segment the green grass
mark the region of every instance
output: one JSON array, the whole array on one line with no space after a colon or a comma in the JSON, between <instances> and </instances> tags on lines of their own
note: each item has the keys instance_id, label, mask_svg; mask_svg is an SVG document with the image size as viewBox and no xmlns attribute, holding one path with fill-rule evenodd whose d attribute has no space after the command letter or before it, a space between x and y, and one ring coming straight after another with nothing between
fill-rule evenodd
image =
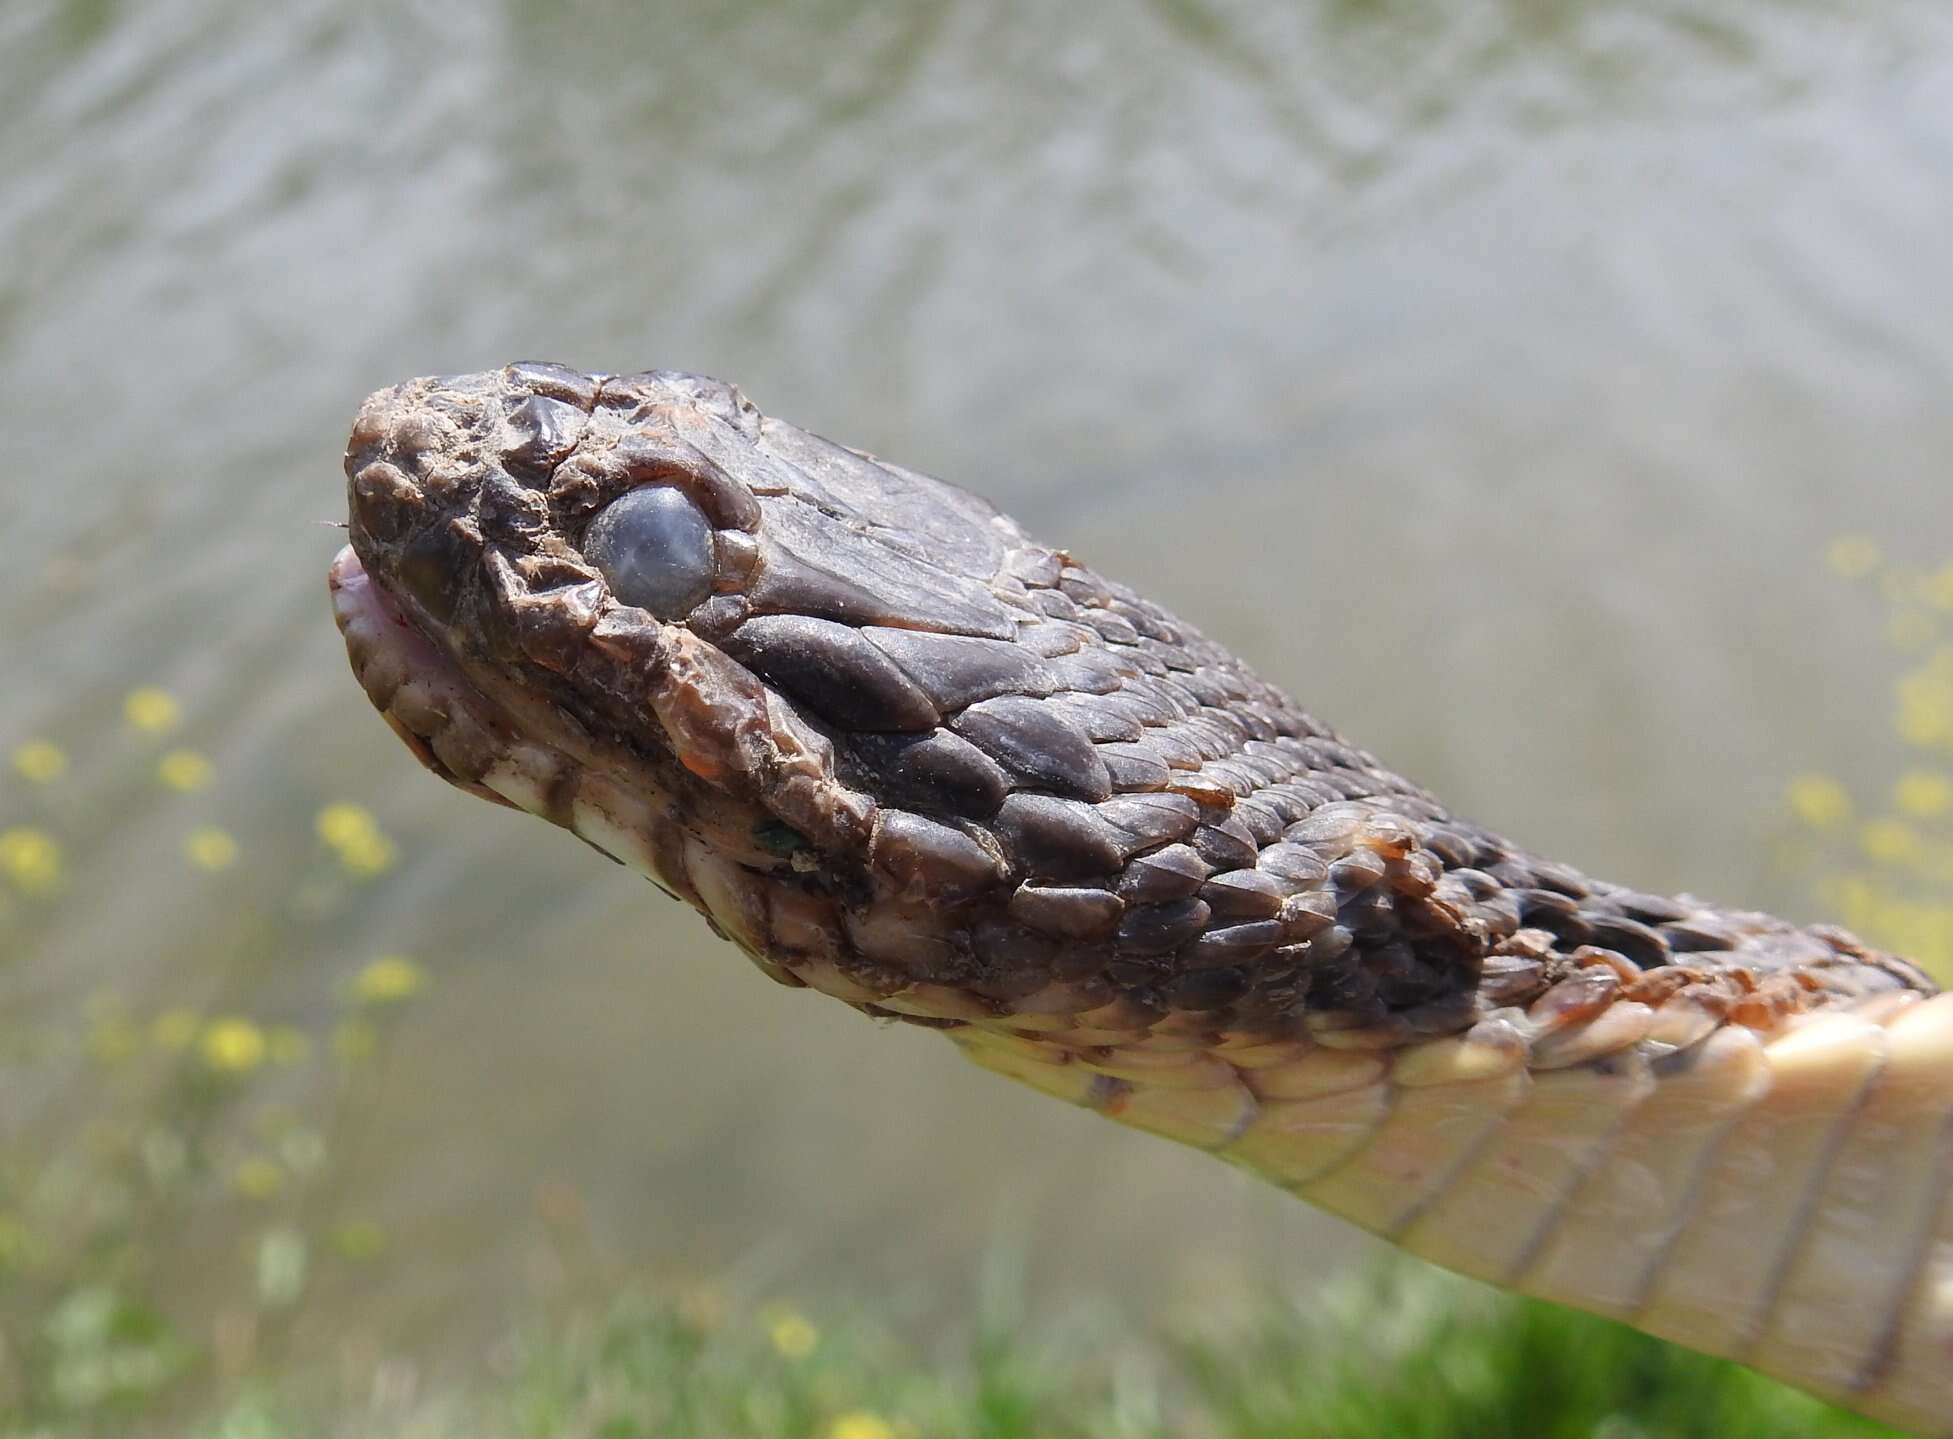
<instances>
[{"instance_id":1,"label":"green grass","mask_svg":"<svg viewBox=\"0 0 1953 1439\"><path fill-rule=\"evenodd\" d=\"M1404 1264L1332 1288L1311 1304L1269 1304L1251 1325L1198 1336L1165 1324L1137 1328L1100 1317L1028 1325L1018 1305L996 1301L960 1340L931 1345L908 1337L886 1319L634 1299L619 1303L609 1314L516 1344L491 1378L471 1393L367 1404L326 1418L270 1394L245 1395L225 1415L191 1431L204 1439L461 1439L652 1439L1312 1439L1828 1439L1897 1433L1838 1411L1731 1365L1701 1358L1616 1326L1543 1305L1506 1301L1468 1284Z\"/></svg>"}]
</instances>

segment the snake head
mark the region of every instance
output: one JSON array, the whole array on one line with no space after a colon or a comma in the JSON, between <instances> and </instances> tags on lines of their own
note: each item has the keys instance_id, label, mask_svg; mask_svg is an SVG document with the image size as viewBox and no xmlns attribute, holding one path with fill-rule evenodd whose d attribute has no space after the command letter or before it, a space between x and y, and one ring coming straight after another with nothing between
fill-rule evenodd
<instances>
[{"instance_id":1,"label":"snake head","mask_svg":"<svg viewBox=\"0 0 1953 1439\"><path fill-rule=\"evenodd\" d=\"M547 817L692 902L775 975L938 1022L1049 985L1064 948L1111 940L1127 903L1112 892L1139 853L1174 848L1139 877L1183 902L1214 867L1187 846L1208 807L1233 796L1131 743L1170 703L1147 673L1194 672L1212 646L1152 607L1040 545L975 496L763 416L735 387L683 373L589 376L553 365L521 364L490 373L410 381L368 399L346 451L351 544L332 567L333 594L355 667L374 702L427 767L470 792ZM1231 662L1213 678L1237 717L1281 712L1280 700ZM1206 829L1208 848L1254 853L1240 825ZM1181 902L1175 942L1192 940L1206 911Z\"/></svg>"}]
</instances>

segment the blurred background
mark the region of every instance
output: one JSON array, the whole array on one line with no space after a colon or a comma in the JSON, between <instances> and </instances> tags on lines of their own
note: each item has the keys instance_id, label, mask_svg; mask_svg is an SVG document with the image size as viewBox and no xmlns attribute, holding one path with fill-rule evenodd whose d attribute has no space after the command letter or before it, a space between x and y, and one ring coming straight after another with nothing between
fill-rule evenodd
<instances>
[{"instance_id":1,"label":"blurred background","mask_svg":"<svg viewBox=\"0 0 1953 1439\"><path fill-rule=\"evenodd\" d=\"M1203 1311L1315 1282L1364 1251L1354 1234L1217 1165L967 1070L942 1044L770 986L691 916L562 835L451 791L420 771L353 684L325 603L345 430L364 393L402 378L536 357L600 371L675 366L733 378L767 411L961 483L1188 617L1460 810L1602 876L1858 924L1937 961L1953 953L1953 482L1953 16L1941 3L1161 0L1125 9L947 0L905 5L8 0L0 10L0 1306L0 1396L21 1413L62 1413L269 1372L460 1374L514 1322L629 1288L896 1297L920 1327L967 1308L986 1254L1017 1245L1031 1296L1090 1294L1143 1315Z\"/></svg>"}]
</instances>

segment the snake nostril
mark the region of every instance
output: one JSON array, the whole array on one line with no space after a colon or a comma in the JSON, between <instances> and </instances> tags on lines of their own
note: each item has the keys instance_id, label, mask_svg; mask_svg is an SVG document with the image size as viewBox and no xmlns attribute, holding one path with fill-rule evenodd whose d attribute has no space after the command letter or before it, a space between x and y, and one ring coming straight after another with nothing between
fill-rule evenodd
<instances>
[{"instance_id":1,"label":"snake nostril","mask_svg":"<svg viewBox=\"0 0 1953 1439\"><path fill-rule=\"evenodd\" d=\"M403 586L433 619L444 624L452 619L480 548L479 540L454 520L428 528L406 545L394 570Z\"/></svg>"}]
</instances>

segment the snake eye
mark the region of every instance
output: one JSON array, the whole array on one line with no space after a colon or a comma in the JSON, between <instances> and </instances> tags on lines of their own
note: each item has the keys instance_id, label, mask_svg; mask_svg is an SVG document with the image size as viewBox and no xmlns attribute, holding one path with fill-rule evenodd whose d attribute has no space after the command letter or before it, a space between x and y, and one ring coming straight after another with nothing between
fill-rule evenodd
<instances>
[{"instance_id":1,"label":"snake eye","mask_svg":"<svg viewBox=\"0 0 1953 1439\"><path fill-rule=\"evenodd\" d=\"M601 572L617 599L670 621L685 615L711 594L715 573L713 530L702 513L682 492L666 486L632 489L600 512L588 527L582 549Z\"/></svg>"}]
</instances>

